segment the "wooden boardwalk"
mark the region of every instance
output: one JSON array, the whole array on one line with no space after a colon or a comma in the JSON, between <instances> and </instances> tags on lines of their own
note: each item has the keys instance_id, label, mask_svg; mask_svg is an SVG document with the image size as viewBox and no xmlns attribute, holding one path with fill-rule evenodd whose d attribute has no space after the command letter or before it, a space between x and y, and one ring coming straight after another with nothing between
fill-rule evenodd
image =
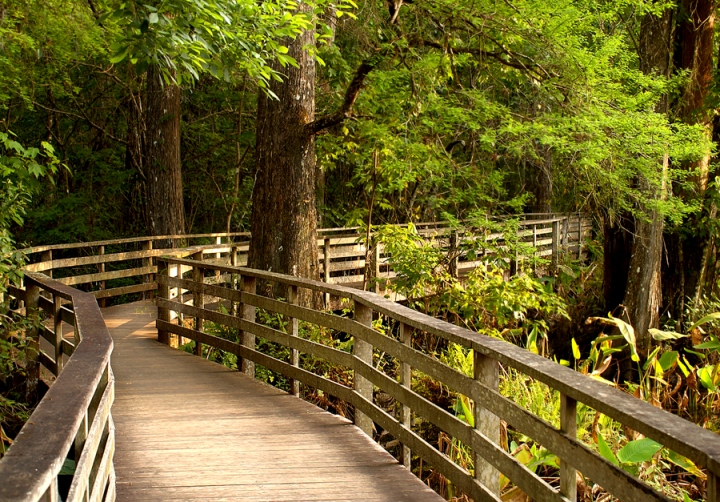
<instances>
[{"instance_id":1,"label":"wooden boardwalk","mask_svg":"<svg viewBox=\"0 0 720 502\"><path fill-rule=\"evenodd\" d=\"M348 421L237 372L158 343L154 324L156 309L150 301L105 308L103 313L115 343L112 364L116 380L116 400L113 410L117 442L115 460L118 501L160 500L313 500L436 501L442 499L402 466L396 460Z\"/></svg>"}]
</instances>

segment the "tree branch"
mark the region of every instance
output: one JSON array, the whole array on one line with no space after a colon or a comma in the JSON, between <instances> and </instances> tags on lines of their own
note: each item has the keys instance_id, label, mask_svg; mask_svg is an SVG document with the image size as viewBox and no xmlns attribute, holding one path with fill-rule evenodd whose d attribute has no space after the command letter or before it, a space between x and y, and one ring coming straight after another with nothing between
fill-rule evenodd
<instances>
[{"instance_id":1,"label":"tree branch","mask_svg":"<svg viewBox=\"0 0 720 502\"><path fill-rule=\"evenodd\" d=\"M489 51L482 49L471 47L447 47L435 41L418 38L409 40L411 45L418 46L425 46L443 50L450 50L457 54L470 54L493 59L503 65L531 73L540 79L558 75L550 72L527 56L515 53L505 48L498 42L491 38L489 39L502 50L499 52Z\"/></svg>"},{"instance_id":2,"label":"tree branch","mask_svg":"<svg viewBox=\"0 0 720 502\"><path fill-rule=\"evenodd\" d=\"M339 108L331 114L320 117L305 125L306 132L310 135L314 135L325 129L339 124L351 116L353 107L367 76L377 65L379 59L372 58L372 60L363 62L357 70L351 82L346 90L343 102Z\"/></svg>"}]
</instances>

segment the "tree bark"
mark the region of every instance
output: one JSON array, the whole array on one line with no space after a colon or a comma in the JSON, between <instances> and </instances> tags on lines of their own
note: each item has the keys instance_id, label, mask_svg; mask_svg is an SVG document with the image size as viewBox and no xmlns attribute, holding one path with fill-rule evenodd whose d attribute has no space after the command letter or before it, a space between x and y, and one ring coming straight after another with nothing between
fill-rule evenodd
<instances>
[{"instance_id":1,"label":"tree bark","mask_svg":"<svg viewBox=\"0 0 720 502\"><path fill-rule=\"evenodd\" d=\"M319 280L317 239L316 180L316 164L314 148L314 132L305 127L315 120L315 60L303 47L314 43L314 31L307 30L288 45L288 54L298 62L298 67L289 66L277 69L284 74L282 82L273 81L269 89L277 95L277 100L261 93L258 102L256 150L256 179L252 200L251 230L252 234L249 253L249 265L254 268ZM271 292L264 285L265 293L286 297L286 292L277 287ZM298 299L305 304L309 302L309 296Z\"/></svg>"},{"instance_id":2,"label":"tree bark","mask_svg":"<svg viewBox=\"0 0 720 502\"><path fill-rule=\"evenodd\" d=\"M695 199L702 208L700 213L689 218L683 225L683 232L668 235L668 265L664 272L667 284L672 285L665 293L665 300L675 317L682 321L686 299L698 301L704 288L710 259L711 238L707 225L702 222L717 212L714 205L706 200L705 194L710 176L710 156L709 152L702 159L682 167L693 173L691 189L678 189L677 195L689 202ZM679 68L690 72L690 78L677 106L677 115L684 123L701 125L709 139L713 133L713 115L706 102L713 80L713 46L715 15L715 0L683 0L680 5L676 40L677 52L675 60Z\"/></svg>"},{"instance_id":3,"label":"tree bark","mask_svg":"<svg viewBox=\"0 0 720 502\"><path fill-rule=\"evenodd\" d=\"M646 207L639 207L640 216L636 217L627 286L623 302L628 319L635 329L638 351L647 353L651 340L647 329L659 326L660 308L662 296L661 277L663 218L657 211ZM641 24L640 42L640 68L643 73L668 77L671 66L671 52L673 28L673 12L668 8L661 16L646 15ZM666 154L663 159L658 159L662 170L662 182L660 187L653 187L646 178L639 177L637 182L642 191L652 198L665 198L665 182L669 161ZM656 113L668 113L667 96L656 105Z\"/></svg>"},{"instance_id":4,"label":"tree bark","mask_svg":"<svg viewBox=\"0 0 720 502\"><path fill-rule=\"evenodd\" d=\"M161 73L157 66L151 65L147 73L146 92L144 162L147 189L146 214L146 222L148 235L157 235L183 234L185 229L180 150L181 89L173 83L163 84ZM173 242L167 242L166 246L171 247Z\"/></svg>"}]
</instances>

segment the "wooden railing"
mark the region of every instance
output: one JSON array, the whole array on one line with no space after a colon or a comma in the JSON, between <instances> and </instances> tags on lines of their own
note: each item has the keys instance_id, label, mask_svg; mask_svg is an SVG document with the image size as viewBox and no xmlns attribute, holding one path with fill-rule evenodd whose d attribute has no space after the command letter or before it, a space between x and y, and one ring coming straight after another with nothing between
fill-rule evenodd
<instances>
[{"instance_id":1,"label":"wooden railing","mask_svg":"<svg viewBox=\"0 0 720 502\"><path fill-rule=\"evenodd\" d=\"M134 300L139 294L151 299L157 286L153 276L157 273L156 258L170 251L157 246L173 244L173 255L190 246L202 245L207 259L215 259L220 264L247 265L250 233L214 233L133 238L70 244L38 246L24 250L29 260L26 270L30 272L42 272L62 283L90 292L105 306L105 299L131 295ZM357 228L319 229L318 245L320 277L325 283L362 285L366 270L366 236ZM536 248L535 257L548 257L556 264L562 253L582 254L584 241L591 235L591 221L579 215L545 217L536 214L534 219L519 222L517 241ZM451 231L444 222L416 224L416 228L421 235L432 240L439 247L461 249L463 244L479 238L495 247L504 246L504 236L499 233L489 233L480 237L473 234L472 229ZM374 276L389 280L395 277L383 244L379 243L370 250ZM463 275L483 261L460 253L455 258L455 270L458 275Z\"/></svg>"},{"instance_id":2,"label":"wooden railing","mask_svg":"<svg viewBox=\"0 0 720 502\"><path fill-rule=\"evenodd\" d=\"M90 501L115 500L113 460L115 440L111 409L114 398L114 381L110 361L113 344L94 296L63 285L40 274L26 273L24 290L11 287L8 294L23 303L28 318L36 320L29 334L28 359L26 369L30 394L37 388L42 367L57 377L0 463L0 497L2 501ZM63 327L72 327L74 332L73 342L63 336ZM48 343L52 350L46 351L41 344L41 338ZM74 474L60 475L64 467Z\"/></svg>"},{"instance_id":3,"label":"wooden railing","mask_svg":"<svg viewBox=\"0 0 720 502\"><path fill-rule=\"evenodd\" d=\"M211 269L216 274L202 281L223 283L227 270L242 271L246 298L231 296L232 301L243 301L243 318L254 317L254 307L277 307L285 315L284 304L294 316L291 327L297 333L298 320L323 320L316 325L334 327L353 326L346 331L356 337L356 357L297 337L292 338L292 387L297 395L299 381L327 390L356 407L358 424L368 431L373 421L382 425L429 460L436 452L411 431L396 430L372 401L372 385L385 382L368 363L373 345L380 348L388 339L377 339L369 327L373 307L357 302L355 315L365 324L305 309L285 303L252 295L255 277L281 279L273 274L254 276L235 267L247 263L248 233L148 237L36 247L25 250L30 262L26 268L24 289L11 287L7 294L23 304L25 313L42 321L29 334L28 389L37 387L42 367L57 378L0 464L0 480L13 480L0 483L0 500L114 500L114 429L111 413L115 385L110 364L112 342L96 302L115 297L121 302L135 299L137 295L152 296L157 288L156 275L168 262L158 267L155 260L165 253L176 254L175 277L165 277L160 283L162 298L157 301L177 303L181 320L187 309L202 308L202 296L187 302L183 290L196 292L202 274L190 288L183 278L191 269L195 275ZM364 276L366 252L357 229L328 229L320 232L319 244L322 275L328 282L354 282ZM585 220L561 216L528 222L518 236L537 244L538 253L556 256L561 252L579 252L589 229ZM357 392L298 368L299 352L328 356L328 360L355 370ZM240 338L245 345L203 337L201 343L218 343L220 348L235 353L243 349L241 367L250 372L256 362L274 370L283 369L252 348L256 334L271 339L279 333L259 326L244 331ZM301 286L345 299L365 298L364 294L345 288L308 282L310 288L285 277L294 292ZM442 246L454 245L441 223L417 225L419 231ZM433 406L410 392L403 414L402 427L407 427L410 411L435 413ZM195 336L211 336L201 333L202 319L226 321L236 328L240 322L253 322L203 309L197 320ZM184 327L174 324L166 303L159 322L163 341ZM408 394L410 365L420 369L432 359L409 359L403 361L404 385L390 391ZM446 429L475 445L478 439L466 434L455 418ZM435 458L450 479L463 479L458 468ZM379 267L387 263L382 247L377 245L375 262ZM476 484L456 483L468 492L478 494ZM75 328L72 341L62 335L67 326ZM403 336L408 340L413 323L404 323ZM229 295L241 294L231 289L220 288L216 291ZM174 294L179 298L173 302L170 287L174 280ZM161 243L177 247L173 249L156 248ZM501 236L483 236L501 243ZM195 242L204 243L200 246L185 247ZM60 476L61 470L75 473ZM181 259L192 255L197 261ZM467 383L461 378L458 389ZM387 268L383 271L389 276L393 273ZM400 351L412 350L403 345Z\"/></svg>"},{"instance_id":4,"label":"wooden railing","mask_svg":"<svg viewBox=\"0 0 720 502\"><path fill-rule=\"evenodd\" d=\"M179 258L159 257L158 339L172 345L194 340L194 354L204 354L203 345L238 357L238 368L252 376L257 364L289 379L288 392L299 396L301 383L354 406L354 422L370 436L374 426L385 431L403 444L399 460L409 468L412 452L441 472L452 484L477 501L499 500L499 472L503 474L535 501L575 501L578 471L622 501L669 500L662 494L597 454L577 438L577 407L580 402L707 468L707 502L720 502L717 479L720 472L720 438L713 433L636 398L516 346L418 313L370 292L261 271ZM560 410L552 425L535 415L499 391L499 370L501 366L528 376L559 393ZM560 457L559 482L555 487L533 472L500 446L500 420ZM473 401L474 421L462 419L424 397L412 387L420 374ZM413 416L429 422L470 451L476 465L472 473L422 437L413 427ZM475 361L472 377L439 361L415 341L435 337L471 350ZM297 305L298 292L304 290L326 294L345 300L353 309L352 319ZM353 374L349 386L312 370L300 363L307 356L324 360ZM352 353L304 337L301 332L314 329L341 333L352 338ZM288 290L287 300L273 299L255 294L257 280L283 284ZM258 337L290 349L285 361L258 350ZM271 327L258 321L257 309L281 315L284 321ZM184 303L170 296L173 289L191 292L194 300ZM215 336L220 325L234 330L229 339ZM225 309L215 310L204 307L210 302L222 302ZM183 322L171 321L171 312L176 312ZM387 395L396 403L388 407ZM382 404L374 397L385 396Z\"/></svg>"}]
</instances>

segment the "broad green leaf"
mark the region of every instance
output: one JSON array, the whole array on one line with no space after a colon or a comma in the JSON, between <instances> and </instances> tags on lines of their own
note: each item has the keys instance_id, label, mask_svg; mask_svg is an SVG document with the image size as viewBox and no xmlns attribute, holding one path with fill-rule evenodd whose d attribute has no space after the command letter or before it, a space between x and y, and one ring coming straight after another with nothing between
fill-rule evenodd
<instances>
[{"instance_id":1,"label":"broad green leaf","mask_svg":"<svg viewBox=\"0 0 720 502\"><path fill-rule=\"evenodd\" d=\"M658 361L663 370L663 371L667 371L674 365L677 360L678 362L679 354L677 351L667 351L660 357Z\"/></svg>"},{"instance_id":2,"label":"broad green leaf","mask_svg":"<svg viewBox=\"0 0 720 502\"><path fill-rule=\"evenodd\" d=\"M148 19L149 24L153 24L158 23L159 20L158 15L156 12L153 12L149 14Z\"/></svg>"},{"instance_id":3,"label":"broad green leaf","mask_svg":"<svg viewBox=\"0 0 720 502\"><path fill-rule=\"evenodd\" d=\"M688 335L681 334L673 331L665 331L654 328L650 328L648 331L655 341L662 341L675 340L687 337Z\"/></svg>"},{"instance_id":4,"label":"broad green leaf","mask_svg":"<svg viewBox=\"0 0 720 502\"><path fill-rule=\"evenodd\" d=\"M597 435L599 451L600 455L610 462L617 466L620 465L618 460L609 447L603 438L602 434L598 433Z\"/></svg>"},{"instance_id":5,"label":"broad green leaf","mask_svg":"<svg viewBox=\"0 0 720 502\"><path fill-rule=\"evenodd\" d=\"M622 335L628 343L631 353L631 359L635 362L639 362L639 356L637 352L635 332L633 327L629 324L617 318L613 318L611 314L607 315L611 321L618 327Z\"/></svg>"},{"instance_id":6,"label":"broad green leaf","mask_svg":"<svg viewBox=\"0 0 720 502\"><path fill-rule=\"evenodd\" d=\"M649 461L662 447L662 445L649 438L644 438L638 440L630 441L618 452L617 457L620 462L625 463L639 463Z\"/></svg>"},{"instance_id":7,"label":"broad green leaf","mask_svg":"<svg viewBox=\"0 0 720 502\"><path fill-rule=\"evenodd\" d=\"M708 365L701 368L697 369L696 373L699 380L705 388L711 392L716 392L716 387L713 381L713 374L714 366Z\"/></svg>"}]
</instances>

